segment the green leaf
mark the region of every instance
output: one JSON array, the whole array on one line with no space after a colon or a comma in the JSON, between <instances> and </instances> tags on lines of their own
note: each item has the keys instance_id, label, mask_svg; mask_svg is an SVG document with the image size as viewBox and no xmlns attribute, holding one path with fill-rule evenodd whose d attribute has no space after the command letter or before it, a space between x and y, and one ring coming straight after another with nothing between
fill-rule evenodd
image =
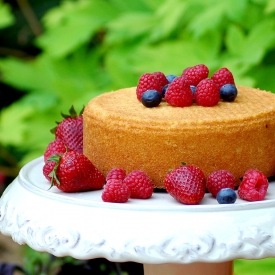
<instances>
[{"instance_id":1,"label":"green leaf","mask_svg":"<svg viewBox=\"0 0 275 275\"><path fill-rule=\"evenodd\" d=\"M105 41L107 45L116 44L120 44L139 38L139 37L148 35L152 29L158 22L157 18L150 13L140 12L134 12L125 14L109 23L108 28L109 32L108 32L106 37L106 41Z\"/></svg>"},{"instance_id":2,"label":"green leaf","mask_svg":"<svg viewBox=\"0 0 275 275\"><path fill-rule=\"evenodd\" d=\"M246 13L248 4L248 0L241 0L243 1L235 0L231 0L229 1L224 1L225 10L227 17L233 21L240 22L242 22L245 17L246 17ZM233 11L235 12L232 12Z\"/></svg>"},{"instance_id":3,"label":"green leaf","mask_svg":"<svg viewBox=\"0 0 275 275\"><path fill-rule=\"evenodd\" d=\"M24 136L25 132L27 129L28 125L24 122L27 117L33 112L31 106L22 106L22 105L18 103L13 103L15 104L10 105L10 107L1 110L0 127L0 142L7 145L11 145L20 146L25 140Z\"/></svg>"},{"instance_id":4,"label":"green leaf","mask_svg":"<svg viewBox=\"0 0 275 275\"><path fill-rule=\"evenodd\" d=\"M236 55L238 56L240 52L243 52L243 49L245 45L245 35L241 28L238 26L234 25L230 25L227 30L226 36L225 38L225 42L227 49L231 54Z\"/></svg>"},{"instance_id":5,"label":"green leaf","mask_svg":"<svg viewBox=\"0 0 275 275\"><path fill-rule=\"evenodd\" d=\"M37 43L49 56L60 57L67 55L85 43L89 42L96 32L104 28L106 23L117 16L118 12L115 7L102 0L94 0L92 1L80 1L75 3L65 2L59 9L55 9L53 13L49 13L46 15L44 20L47 31L37 39Z\"/></svg>"},{"instance_id":6,"label":"green leaf","mask_svg":"<svg viewBox=\"0 0 275 275\"><path fill-rule=\"evenodd\" d=\"M212 30L218 31L220 26L224 19L225 13L225 4L224 6L225 1L219 1L221 2L216 2L216 4L207 8L199 13L193 18L188 27L189 30L193 33L195 37L200 37L204 34L207 33Z\"/></svg>"},{"instance_id":7,"label":"green leaf","mask_svg":"<svg viewBox=\"0 0 275 275\"><path fill-rule=\"evenodd\" d=\"M267 14L275 12L275 2L274 0L271 0L267 1L267 2L265 10L266 15Z\"/></svg>"},{"instance_id":8,"label":"green leaf","mask_svg":"<svg viewBox=\"0 0 275 275\"><path fill-rule=\"evenodd\" d=\"M9 4L5 3L4 4L1 0L0 3L0 29L3 28L5 28L12 25L13 24L15 20L14 16L11 11Z\"/></svg>"},{"instance_id":9,"label":"green leaf","mask_svg":"<svg viewBox=\"0 0 275 275\"><path fill-rule=\"evenodd\" d=\"M135 72L139 72L140 75L145 72L160 71L164 72L166 74L181 74L184 68L194 65L203 63L207 64L211 68L218 66L218 56L221 40L219 35L215 34L207 34L198 41L190 38L188 39L184 37L180 40L170 41L166 41L157 45L150 45L137 47L135 53L132 57L131 63Z\"/></svg>"}]
</instances>

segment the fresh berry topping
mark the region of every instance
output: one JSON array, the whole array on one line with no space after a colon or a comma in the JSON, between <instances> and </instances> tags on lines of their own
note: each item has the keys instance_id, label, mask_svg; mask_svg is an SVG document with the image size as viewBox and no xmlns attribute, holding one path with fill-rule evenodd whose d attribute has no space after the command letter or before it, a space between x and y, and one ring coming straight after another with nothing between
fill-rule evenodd
<instances>
[{"instance_id":1,"label":"fresh berry topping","mask_svg":"<svg viewBox=\"0 0 275 275\"><path fill-rule=\"evenodd\" d=\"M128 201L130 197L131 192L129 187L121 180L115 179L110 179L105 185L102 194L102 199L105 203L106 202L123 203Z\"/></svg>"},{"instance_id":2,"label":"fresh berry topping","mask_svg":"<svg viewBox=\"0 0 275 275\"><path fill-rule=\"evenodd\" d=\"M207 78L203 80L196 86L196 91L194 95L195 102L199 105L202 106L207 107L211 107L217 105L220 99L220 94L219 90L215 84L211 79Z\"/></svg>"},{"instance_id":3,"label":"fresh berry topping","mask_svg":"<svg viewBox=\"0 0 275 275\"><path fill-rule=\"evenodd\" d=\"M202 64L197 64L199 65L194 65L196 66L186 68L181 75L190 81L191 85L197 86L200 81L208 77L209 71L208 67L206 65Z\"/></svg>"},{"instance_id":4,"label":"fresh berry topping","mask_svg":"<svg viewBox=\"0 0 275 275\"><path fill-rule=\"evenodd\" d=\"M127 176L124 180L124 181L129 187L131 191L131 198L147 199L151 197L153 193L153 186L152 182L147 175L147 174L142 171L138 170L134 170L129 174Z\"/></svg>"},{"instance_id":5,"label":"fresh berry topping","mask_svg":"<svg viewBox=\"0 0 275 275\"><path fill-rule=\"evenodd\" d=\"M223 85L228 84L234 84L235 86L235 83L233 75L229 69L225 68L221 68L215 72L212 76L211 78L215 83L218 87L219 90Z\"/></svg>"},{"instance_id":6,"label":"fresh berry topping","mask_svg":"<svg viewBox=\"0 0 275 275\"><path fill-rule=\"evenodd\" d=\"M219 204L234 204L237 198L237 194L236 193L233 189L229 188L222 188L217 194L216 198Z\"/></svg>"},{"instance_id":7,"label":"fresh berry topping","mask_svg":"<svg viewBox=\"0 0 275 275\"><path fill-rule=\"evenodd\" d=\"M73 106L72 106L70 110L70 114L68 115L61 113L63 117L62 121L57 123L57 127L52 130L52 132L56 134L55 135L56 139L61 139L68 148L69 150L73 150L78 152L81 153L83 152L83 116L82 118L83 108L80 113L81 114L77 114Z\"/></svg>"},{"instance_id":8,"label":"fresh berry topping","mask_svg":"<svg viewBox=\"0 0 275 275\"><path fill-rule=\"evenodd\" d=\"M156 107L159 105L162 100L162 94L155 90L148 90L142 94L141 101L144 106L149 108Z\"/></svg>"},{"instance_id":9,"label":"fresh berry topping","mask_svg":"<svg viewBox=\"0 0 275 275\"><path fill-rule=\"evenodd\" d=\"M55 162L55 166L49 175L52 179L52 185L55 185L59 189L65 192L75 192L101 189L105 183L105 178L103 174L98 170L86 156L82 154L75 151L65 152L63 155L53 155L47 160Z\"/></svg>"},{"instance_id":10,"label":"fresh berry topping","mask_svg":"<svg viewBox=\"0 0 275 275\"><path fill-rule=\"evenodd\" d=\"M52 178L51 174L56 164L56 162L52 161L48 161L44 163L42 170L43 174L48 181L51 182L52 182Z\"/></svg>"},{"instance_id":11,"label":"fresh berry topping","mask_svg":"<svg viewBox=\"0 0 275 275\"><path fill-rule=\"evenodd\" d=\"M206 183L204 174L201 169L195 166L185 165L187 166L181 166L175 169L166 175L164 182L167 192L179 202L185 204L199 204L203 198L205 194L206 188Z\"/></svg>"},{"instance_id":12,"label":"fresh berry topping","mask_svg":"<svg viewBox=\"0 0 275 275\"><path fill-rule=\"evenodd\" d=\"M111 179L124 180L124 179L126 176L126 171L120 168L114 168L110 170L106 177L106 181L110 180Z\"/></svg>"},{"instance_id":13,"label":"fresh berry topping","mask_svg":"<svg viewBox=\"0 0 275 275\"><path fill-rule=\"evenodd\" d=\"M166 84L162 89L162 98L165 98L165 95L167 90L169 86L169 84Z\"/></svg>"},{"instance_id":14,"label":"fresh berry topping","mask_svg":"<svg viewBox=\"0 0 275 275\"><path fill-rule=\"evenodd\" d=\"M153 74L156 78L161 88L162 88L169 83L169 82L166 77L165 74L164 74L161 72L154 72Z\"/></svg>"},{"instance_id":15,"label":"fresh berry topping","mask_svg":"<svg viewBox=\"0 0 275 275\"><path fill-rule=\"evenodd\" d=\"M44 153L44 162L46 162L49 157L54 154L62 154L66 152L67 150L65 143L60 139L58 138L49 143Z\"/></svg>"},{"instance_id":16,"label":"fresh berry topping","mask_svg":"<svg viewBox=\"0 0 275 275\"><path fill-rule=\"evenodd\" d=\"M238 92L236 86L233 84L224 84L220 89L220 98L225 101L230 102L234 101L236 97Z\"/></svg>"},{"instance_id":17,"label":"fresh berry topping","mask_svg":"<svg viewBox=\"0 0 275 275\"><path fill-rule=\"evenodd\" d=\"M177 76L172 74L168 75L166 77L169 83L171 83L176 77L177 79Z\"/></svg>"},{"instance_id":18,"label":"fresh berry topping","mask_svg":"<svg viewBox=\"0 0 275 275\"><path fill-rule=\"evenodd\" d=\"M193 102L193 97L192 92L190 86L190 82L183 77L177 77L169 86L165 94L165 99L169 105L177 107L182 107L191 106Z\"/></svg>"},{"instance_id":19,"label":"fresh berry topping","mask_svg":"<svg viewBox=\"0 0 275 275\"><path fill-rule=\"evenodd\" d=\"M192 85L190 85L191 90L193 95L194 95L196 90L196 86Z\"/></svg>"},{"instance_id":20,"label":"fresh berry topping","mask_svg":"<svg viewBox=\"0 0 275 275\"><path fill-rule=\"evenodd\" d=\"M250 170L246 171L244 175L241 183L238 189L238 194L241 199L249 201L259 201L264 199L266 195L267 191L269 185L267 177L261 172L255 169L248 169Z\"/></svg>"},{"instance_id":21,"label":"fresh berry topping","mask_svg":"<svg viewBox=\"0 0 275 275\"><path fill-rule=\"evenodd\" d=\"M207 179L206 186L209 192L215 197L217 196L217 194L221 189L226 188L230 188L234 190L235 188L236 180L235 178L229 171L225 170L220 170L213 172L209 175Z\"/></svg>"},{"instance_id":22,"label":"fresh berry topping","mask_svg":"<svg viewBox=\"0 0 275 275\"><path fill-rule=\"evenodd\" d=\"M155 90L161 93L162 88L157 78L154 74L149 73L145 73L140 77L136 90L136 94L139 101L141 101L142 94L148 90Z\"/></svg>"}]
</instances>

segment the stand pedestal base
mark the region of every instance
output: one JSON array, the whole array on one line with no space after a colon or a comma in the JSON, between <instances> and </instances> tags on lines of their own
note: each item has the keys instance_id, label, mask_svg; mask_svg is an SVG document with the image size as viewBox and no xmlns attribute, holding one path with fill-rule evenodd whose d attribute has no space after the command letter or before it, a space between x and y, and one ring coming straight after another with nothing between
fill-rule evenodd
<instances>
[{"instance_id":1,"label":"stand pedestal base","mask_svg":"<svg viewBox=\"0 0 275 275\"><path fill-rule=\"evenodd\" d=\"M205 263L183 264L144 264L144 275L180 275L233 275L233 263L234 262L230 261L229 262L215 263Z\"/></svg>"}]
</instances>

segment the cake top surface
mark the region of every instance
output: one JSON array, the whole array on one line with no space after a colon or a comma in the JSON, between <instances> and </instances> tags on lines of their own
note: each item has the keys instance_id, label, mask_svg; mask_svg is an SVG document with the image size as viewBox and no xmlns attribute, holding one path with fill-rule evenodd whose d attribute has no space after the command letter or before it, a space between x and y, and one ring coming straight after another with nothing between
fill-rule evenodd
<instances>
[{"instance_id":1,"label":"cake top surface","mask_svg":"<svg viewBox=\"0 0 275 275\"><path fill-rule=\"evenodd\" d=\"M254 117L260 119L268 114L275 116L275 94L257 89L241 86L237 86L238 90L238 95L234 102L230 102L220 101L216 106L208 107L198 106L195 102L192 106L186 107L172 107L163 100L159 106L152 108L147 108L136 98L136 87L126 88L115 91L102 94L92 99L85 108L84 115L90 117L96 116L98 118L120 121L126 123L129 121L137 126L144 127L147 125L153 129L155 122L159 127L162 123L164 127L171 127L180 125L194 127L197 125L212 126L210 125L230 122L231 125L239 121L247 121L248 124Z\"/></svg>"}]
</instances>

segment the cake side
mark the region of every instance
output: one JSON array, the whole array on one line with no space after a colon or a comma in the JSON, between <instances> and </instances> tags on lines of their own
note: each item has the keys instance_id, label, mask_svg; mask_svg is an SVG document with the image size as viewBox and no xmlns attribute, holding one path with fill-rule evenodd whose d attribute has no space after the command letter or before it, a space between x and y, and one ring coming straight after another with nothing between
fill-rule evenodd
<instances>
[{"instance_id":1,"label":"cake side","mask_svg":"<svg viewBox=\"0 0 275 275\"><path fill-rule=\"evenodd\" d=\"M176 108L168 105L164 102L156 108L145 108L136 98L135 87L103 94L91 100L85 109L83 116L84 120L83 137L84 153L95 165L101 171L106 175L113 167L122 167L127 173L139 169L147 173L153 182L155 187L163 188L163 180L168 171L180 165L183 161L200 167L206 175L218 169L227 169L237 178L241 178L246 170L250 168L257 168L268 176L275 175L275 145L275 94L255 89L238 86L239 95L234 102L220 102L216 106L209 108L202 107L195 104L189 107L181 108Z\"/></svg>"}]
</instances>

